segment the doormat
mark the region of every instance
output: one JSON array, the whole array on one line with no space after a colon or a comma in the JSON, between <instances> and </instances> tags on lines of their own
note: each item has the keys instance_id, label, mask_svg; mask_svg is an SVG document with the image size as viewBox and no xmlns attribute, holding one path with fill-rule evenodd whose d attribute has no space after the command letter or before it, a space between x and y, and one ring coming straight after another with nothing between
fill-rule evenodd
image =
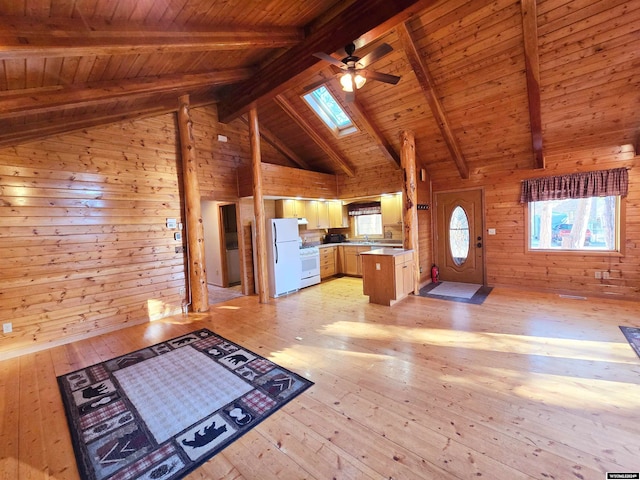
<instances>
[{"instance_id":1,"label":"doormat","mask_svg":"<svg viewBox=\"0 0 640 480\"><path fill-rule=\"evenodd\" d=\"M430 298L434 298L478 305L482 304L492 290L492 287L488 287L476 284L452 282L440 282L429 284L420 289L419 296Z\"/></svg>"},{"instance_id":2,"label":"doormat","mask_svg":"<svg viewBox=\"0 0 640 480\"><path fill-rule=\"evenodd\" d=\"M312 385L310 381L206 329L202 329L59 377L58 378L81 478L89 480L120 480L131 479L166 480L182 478Z\"/></svg>"},{"instance_id":3,"label":"doormat","mask_svg":"<svg viewBox=\"0 0 640 480\"><path fill-rule=\"evenodd\" d=\"M620 329L626 338L629 343L631 347L640 358L640 328L619 326Z\"/></svg>"}]
</instances>

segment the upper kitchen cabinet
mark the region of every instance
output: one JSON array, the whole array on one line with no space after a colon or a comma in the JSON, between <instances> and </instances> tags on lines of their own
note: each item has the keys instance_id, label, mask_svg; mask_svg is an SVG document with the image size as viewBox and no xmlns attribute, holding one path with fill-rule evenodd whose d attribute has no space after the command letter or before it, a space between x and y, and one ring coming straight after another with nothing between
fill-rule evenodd
<instances>
[{"instance_id":1,"label":"upper kitchen cabinet","mask_svg":"<svg viewBox=\"0 0 640 480\"><path fill-rule=\"evenodd\" d=\"M347 208L341 201L332 201L328 202L329 216L329 228L349 228L349 222Z\"/></svg>"},{"instance_id":2,"label":"upper kitchen cabinet","mask_svg":"<svg viewBox=\"0 0 640 480\"><path fill-rule=\"evenodd\" d=\"M308 222L307 229L323 229L330 228L329 209L329 202L316 200L306 202L306 217Z\"/></svg>"},{"instance_id":3,"label":"upper kitchen cabinet","mask_svg":"<svg viewBox=\"0 0 640 480\"><path fill-rule=\"evenodd\" d=\"M402 225L402 219L403 215L402 208L402 194L395 194L391 195L385 195L381 197L381 204L382 222L384 226L398 225Z\"/></svg>"},{"instance_id":4,"label":"upper kitchen cabinet","mask_svg":"<svg viewBox=\"0 0 640 480\"><path fill-rule=\"evenodd\" d=\"M277 218L301 218L306 217L306 201L301 200L289 199L283 199L281 200L276 200L275 205Z\"/></svg>"}]
</instances>

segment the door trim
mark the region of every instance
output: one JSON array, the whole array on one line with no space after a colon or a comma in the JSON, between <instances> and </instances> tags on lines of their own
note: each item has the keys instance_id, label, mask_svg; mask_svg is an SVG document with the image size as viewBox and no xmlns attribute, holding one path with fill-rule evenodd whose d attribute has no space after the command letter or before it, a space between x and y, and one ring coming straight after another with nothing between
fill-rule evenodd
<instances>
[{"instance_id":1,"label":"door trim","mask_svg":"<svg viewBox=\"0 0 640 480\"><path fill-rule=\"evenodd\" d=\"M487 287L486 248L486 211L485 207L486 203L484 187L468 187L470 188L455 189L432 192L432 233L433 264L439 257L438 245L439 243L439 237L443 232L438 232L438 218L437 197L441 194L449 194L473 191L478 191L480 194L481 204L481 215L482 245L481 255L482 277L482 285Z\"/></svg>"}]
</instances>

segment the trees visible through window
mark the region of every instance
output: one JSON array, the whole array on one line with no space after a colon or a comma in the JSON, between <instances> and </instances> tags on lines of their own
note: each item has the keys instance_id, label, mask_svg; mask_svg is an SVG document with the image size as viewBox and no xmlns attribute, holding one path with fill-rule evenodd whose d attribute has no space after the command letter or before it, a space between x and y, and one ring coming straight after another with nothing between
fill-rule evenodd
<instances>
[{"instance_id":1,"label":"trees visible through window","mask_svg":"<svg viewBox=\"0 0 640 480\"><path fill-rule=\"evenodd\" d=\"M628 173L625 167L613 169L575 173L524 180L522 184L520 202L528 204L529 248L533 250L541 250L620 251L621 239L622 198L626 197L628 192Z\"/></svg>"},{"instance_id":2,"label":"trees visible through window","mask_svg":"<svg viewBox=\"0 0 640 480\"><path fill-rule=\"evenodd\" d=\"M531 249L588 250L615 251L619 250L619 230L618 226L619 210L619 197L614 196L572 199L539 201L529 203L529 245Z\"/></svg>"},{"instance_id":3,"label":"trees visible through window","mask_svg":"<svg viewBox=\"0 0 640 480\"><path fill-rule=\"evenodd\" d=\"M383 234L382 221L382 214L369 214L367 215L359 215L354 217L355 227L355 233L358 237L374 235L375 236L379 236Z\"/></svg>"}]
</instances>

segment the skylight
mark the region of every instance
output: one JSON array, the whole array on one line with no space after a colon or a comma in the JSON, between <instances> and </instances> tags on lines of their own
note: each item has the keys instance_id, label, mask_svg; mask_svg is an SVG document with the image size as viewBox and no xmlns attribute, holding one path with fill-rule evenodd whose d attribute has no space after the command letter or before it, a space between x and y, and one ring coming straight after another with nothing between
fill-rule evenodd
<instances>
[{"instance_id":1,"label":"skylight","mask_svg":"<svg viewBox=\"0 0 640 480\"><path fill-rule=\"evenodd\" d=\"M325 86L322 86L303 96L305 100L314 111L333 132L338 136L347 135L358 131L352 121Z\"/></svg>"}]
</instances>

